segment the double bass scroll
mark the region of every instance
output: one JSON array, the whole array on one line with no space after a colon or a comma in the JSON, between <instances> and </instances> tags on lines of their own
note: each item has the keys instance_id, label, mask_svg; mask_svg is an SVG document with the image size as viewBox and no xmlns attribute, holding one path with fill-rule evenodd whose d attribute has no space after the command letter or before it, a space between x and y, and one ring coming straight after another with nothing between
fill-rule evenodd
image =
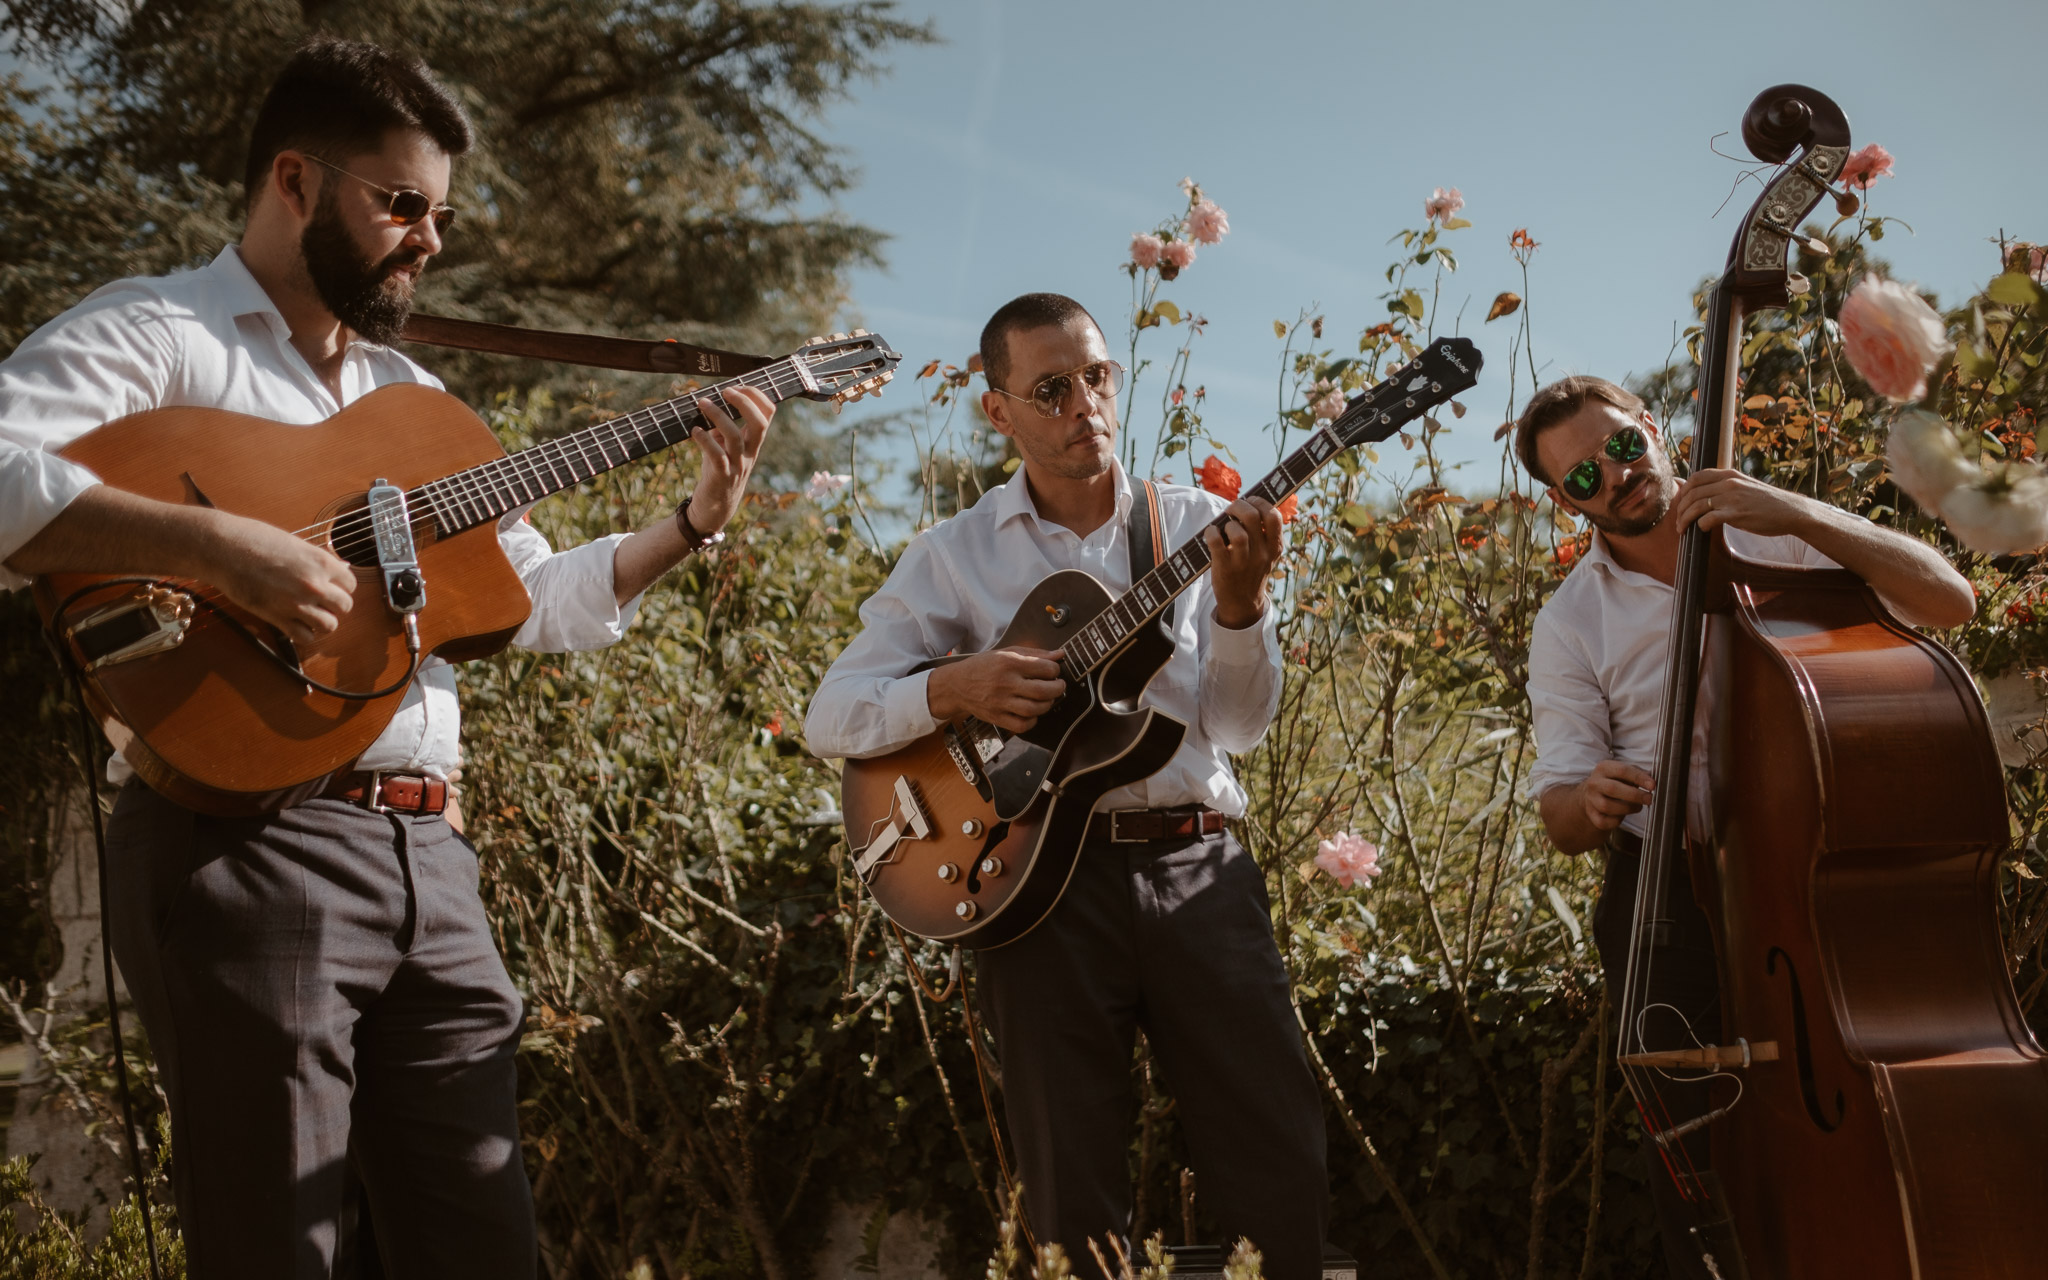
<instances>
[{"instance_id":1,"label":"double bass scroll","mask_svg":"<svg viewBox=\"0 0 2048 1280\"><path fill-rule=\"evenodd\" d=\"M1719 538L1692 528L1680 550L1658 755L1622 1004L1621 1068L1681 1197L1691 1205L1707 1274L1768 1280L1855 1275L1860 1280L2016 1280L2048 1274L2048 1232L2038 1208L2048 1197L2048 1063L2018 1013L1995 913L1996 871L2009 837L2002 774L1976 687L1952 654L1896 619L1851 573L1760 566L1727 553ZM1788 299L1788 253L1802 220L1829 192L1849 153L1848 119L1828 97L1804 86L1778 85L1755 98L1742 127L1753 154L1780 167L1743 220L1709 304L1692 466L1731 467L1745 315ZM1688 874L1713 936L1721 994L1721 1045L1701 1045L1648 995L1669 924L1670 887ZM1712 1108L1690 1119L1675 1119L1667 1100L1670 1080L1712 1078ZM1706 716L1708 794L1689 804L1696 715ZM1695 808L1707 818L1700 844L1689 843L1687 817ZM1726 567L1725 590L1708 591L1710 560ZM1741 1043L1778 1049L1728 1062ZM1689 1054L1699 1071L1665 1064Z\"/></svg>"}]
</instances>

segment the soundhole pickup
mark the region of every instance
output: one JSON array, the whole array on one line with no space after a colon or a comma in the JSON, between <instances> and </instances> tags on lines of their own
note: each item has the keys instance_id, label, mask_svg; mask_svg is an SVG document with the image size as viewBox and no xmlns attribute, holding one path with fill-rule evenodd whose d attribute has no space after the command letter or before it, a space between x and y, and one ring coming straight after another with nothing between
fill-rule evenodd
<instances>
[{"instance_id":1,"label":"soundhole pickup","mask_svg":"<svg viewBox=\"0 0 2048 1280\"><path fill-rule=\"evenodd\" d=\"M90 671L178 648L190 628L195 606L192 596L182 591L152 586L92 612L68 629L67 636Z\"/></svg>"}]
</instances>

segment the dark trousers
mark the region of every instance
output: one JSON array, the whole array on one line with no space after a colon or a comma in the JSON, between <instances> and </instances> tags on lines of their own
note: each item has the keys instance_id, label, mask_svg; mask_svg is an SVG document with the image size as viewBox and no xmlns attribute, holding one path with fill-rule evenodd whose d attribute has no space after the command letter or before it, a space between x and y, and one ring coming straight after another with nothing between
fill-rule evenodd
<instances>
[{"instance_id":1,"label":"dark trousers","mask_svg":"<svg viewBox=\"0 0 2048 1280\"><path fill-rule=\"evenodd\" d=\"M1687 1023L1701 1044L1720 1044L1721 1012L1717 964L1709 923L1696 900L1688 871L1682 866L1670 880L1668 911L1672 924L1667 944L1658 949L1651 971L1645 1027L1646 1043L1657 1049L1692 1047L1681 1028ZM1634 836L1612 838L1593 930L1617 1019L1626 977L1641 858ZM1645 1131L1640 1145L1671 1275L1687 1280L1710 1280L1689 1230L1698 1219L1678 1192L1661 1153ZM1675 1081L1658 1077L1659 1091L1673 1125L1706 1113L1734 1096L1732 1082ZM1679 1140L1692 1169L1711 1169L1709 1125Z\"/></svg>"},{"instance_id":2,"label":"dark trousers","mask_svg":"<svg viewBox=\"0 0 2048 1280\"><path fill-rule=\"evenodd\" d=\"M1040 1244L1059 1242L1075 1262L1076 1275L1092 1271L1087 1240L1128 1232L1133 1208L1128 1147L1137 1105L1131 1080L1135 1030L1143 1026L1184 1125L1203 1203L1220 1224L1227 1243L1246 1236L1263 1252L1268 1280L1308 1280L1319 1276L1327 1200L1324 1120L1273 936L1264 879L1253 859L1228 835L1186 841L1086 846L1063 899L1046 920L1015 944L978 954L980 1000L1000 1053L1006 1115L1016 1150L1027 1218Z\"/></svg>"},{"instance_id":3,"label":"dark trousers","mask_svg":"<svg viewBox=\"0 0 2048 1280\"><path fill-rule=\"evenodd\" d=\"M532 1202L517 1135L514 1061L524 1010L494 945L478 893L475 851L442 820L373 813L337 800L317 800L269 817L222 819L195 814L134 783L121 792L109 829L110 939L161 1071L172 1115L174 1186L192 1279L326 1280L334 1266L351 1164L370 1204L385 1272L392 1277L531 1277L537 1266Z\"/></svg>"}]
</instances>

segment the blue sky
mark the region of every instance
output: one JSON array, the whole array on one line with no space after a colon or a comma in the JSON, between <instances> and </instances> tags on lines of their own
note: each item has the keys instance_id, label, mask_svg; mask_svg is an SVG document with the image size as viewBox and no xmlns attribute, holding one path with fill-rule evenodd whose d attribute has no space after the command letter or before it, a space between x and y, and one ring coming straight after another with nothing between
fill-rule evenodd
<instances>
[{"instance_id":1,"label":"blue sky","mask_svg":"<svg viewBox=\"0 0 2048 1280\"><path fill-rule=\"evenodd\" d=\"M1900 276L1953 299L1992 273L1998 231L2048 242L2048 159L2040 153L2048 8L2038 0L1867 1L1517 4L1496 0L1401 7L1315 0L904 0L900 13L934 21L944 43L897 53L890 72L832 108L822 127L861 175L836 208L890 235L887 266L852 278L853 318L887 335L914 368L929 359L964 360L989 312L1016 293L1047 288L1078 296L1102 321L1116 350L1131 303L1121 264L1131 235L1178 210L1177 181L1190 174L1230 213L1232 233L1161 294L1210 320L1189 379L1210 390L1207 425L1254 470L1272 458L1260 431L1274 417L1278 349L1271 323L1316 307L1339 345L1381 318L1388 237L1422 221L1421 204L1435 186L1461 187L1473 227L1449 238L1463 264L1443 295L1491 362L1468 416L1443 441L1450 456L1491 458L1507 401L1508 322L1481 323L1495 293L1522 285L1505 240L1519 226L1540 240L1527 297L1543 377L1586 371L1618 378L1663 364L1696 281L1719 268L1750 185L1716 217L1742 169L1710 147L1740 155L1739 115L1759 88L1791 79L1828 91L1849 113L1856 143L1881 142L1897 157L1897 176L1879 182L1872 206L1914 226L1881 246ZM847 423L906 403L901 391L848 413Z\"/></svg>"},{"instance_id":2,"label":"blue sky","mask_svg":"<svg viewBox=\"0 0 2048 1280\"><path fill-rule=\"evenodd\" d=\"M1716 215L1742 168L1709 148L1742 155L1738 120L1756 91L1783 80L1813 84L1844 105L1857 143L1880 142L1896 156L1897 174L1874 189L1874 209L1913 224L1881 245L1901 276L1952 298L1994 273L1997 232L2048 241L2048 160L2039 149L2048 7L2035 0L1689 5L1647 3L1376 5L1284 0L1255 4L1202 0L911 0L901 11L934 20L946 43L897 55L892 73L833 109L825 131L860 169L861 183L837 207L892 236L887 269L858 274L851 290L861 321L889 337L911 362L964 359L990 311L1017 293L1045 288L1075 295L1100 317L1116 350L1130 308L1128 280L1117 270L1131 235L1177 210L1177 180L1192 174L1230 214L1232 233L1161 294L1210 318L1190 380L1209 387L1208 426L1261 470L1272 456L1259 431L1274 415L1278 349L1271 323L1316 306L1342 342L1381 318L1388 236L1422 222L1421 203L1437 185L1461 187L1474 228L1451 237L1463 265L1444 293L1492 364L1445 451L1492 458L1491 429L1503 420L1510 321L1480 323L1497 291L1522 288L1506 236L1524 226L1540 241L1528 293L1541 372L1622 376L1662 365L1696 282L1719 268L1752 184Z\"/></svg>"}]
</instances>

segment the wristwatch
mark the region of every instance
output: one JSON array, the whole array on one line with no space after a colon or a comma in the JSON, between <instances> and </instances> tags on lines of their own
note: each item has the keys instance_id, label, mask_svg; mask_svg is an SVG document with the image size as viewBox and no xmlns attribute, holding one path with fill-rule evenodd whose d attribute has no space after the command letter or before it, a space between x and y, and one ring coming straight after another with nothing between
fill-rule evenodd
<instances>
[{"instance_id":1,"label":"wristwatch","mask_svg":"<svg viewBox=\"0 0 2048 1280\"><path fill-rule=\"evenodd\" d=\"M690 500L694 498L694 492L675 512L675 519L678 529L684 537L688 551L693 553L701 551L707 547L721 543L726 539L722 529L708 534L699 531L689 519L688 510Z\"/></svg>"}]
</instances>

